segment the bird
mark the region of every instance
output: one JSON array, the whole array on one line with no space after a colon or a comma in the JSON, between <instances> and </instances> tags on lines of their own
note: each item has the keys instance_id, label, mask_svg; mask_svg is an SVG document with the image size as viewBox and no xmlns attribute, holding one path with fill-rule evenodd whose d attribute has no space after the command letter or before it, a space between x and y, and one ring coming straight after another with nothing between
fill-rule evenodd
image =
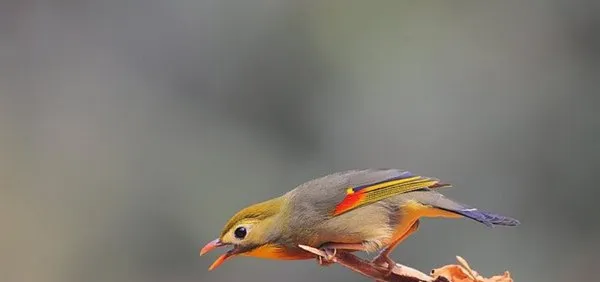
<instances>
[{"instance_id":1,"label":"bird","mask_svg":"<svg viewBox=\"0 0 600 282\"><path fill-rule=\"evenodd\" d=\"M377 169L369 168L335 172L304 182L288 192L274 198L251 205L238 211L227 221L218 238L206 244L200 251L201 256L220 247L232 247L211 264L208 271L213 270L232 257L241 256L280 260L295 260L316 259L322 265L332 264L337 251L377 253L372 262L392 272L395 262L388 256L401 242L418 230L421 218L467 218L491 227L496 226L517 226L521 223L516 219L482 210L457 202L438 192L440 188L452 186L436 178L416 175L406 170L394 169ZM301 246L310 246L321 250L328 255L323 258L305 250Z\"/></svg>"}]
</instances>

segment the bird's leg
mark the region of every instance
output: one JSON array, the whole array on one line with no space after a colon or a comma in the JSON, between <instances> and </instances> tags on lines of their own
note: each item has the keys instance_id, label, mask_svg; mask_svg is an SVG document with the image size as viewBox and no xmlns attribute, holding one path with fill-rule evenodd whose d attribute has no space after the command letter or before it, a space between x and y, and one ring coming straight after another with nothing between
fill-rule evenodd
<instances>
[{"instance_id":1,"label":"bird's leg","mask_svg":"<svg viewBox=\"0 0 600 282\"><path fill-rule=\"evenodd\" d=\"M419 220L416 220L411 226L407 231L407 232L393 242L386 248L381 251L372 261L376 265L383 266L384 263L387 263L387 267L388 275L392 272L396 264L393 260L389 258L389 255L393 250L396 246L408 237L413 233L417 231L419 226Z\"/></svg>"},{"instance_id":2,"label":"bird's leg","mask_svg":"<svg viewBox=\"0 0 600 282\"><path fill-rule=\"evenodd\" d=\"M365 250L365 245L358 243L326 243L321 245L319 249L325 253L326 257L319 256L318 261L320 265L325 266L332 264L334 258L337 253L337 250L361 251Z\"/></svg>"}]
</instances>

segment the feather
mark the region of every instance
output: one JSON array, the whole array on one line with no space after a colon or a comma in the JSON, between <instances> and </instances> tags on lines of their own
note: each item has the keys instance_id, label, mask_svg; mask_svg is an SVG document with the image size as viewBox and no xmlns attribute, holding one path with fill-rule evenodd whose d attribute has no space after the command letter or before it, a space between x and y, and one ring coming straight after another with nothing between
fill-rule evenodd
<instances>
[{"instance_id":1,"label":"feather","mask_svg":"<svg viewBox=\"0 0 600 282\"><path fill-rule=\"evenodd\" d=\"M518 220L508 217L491 213L489 212L483 211L473 208L468 208L470 209L454 210L453 212L477 221L491 227L495 225L510 226L517 226L521 223Z\"/></svg>"},{"instance_id":2,"label":"feather","mask_svg":"<svg viewBox=\"0 0 600 282\"><path fill-rule=\"evenodd\" d=\"M440 183L438 179L413 175L413 174L407 171L402 171L397 176L373 183L354 187L349 187L346 191L346 196L336 207L333 213L334 217L359 207L365 205L380 201L389 197L400 194L425 188L436 188L449 186L450 185Z\"/></svg>"},{"instance_id":3,"label":"feather","mask_svg":"<svg viewBox=\"0 0 600 282\"><path fill-rule=\"evenodd\" d=\"M495 225L510 226L516 226L520 224L518 220L505 216L500 215L485 211L454 201L435 191L427 189L423 189L422 191L415 191L410 193L411 198L423 204L454 213L479 222L491 227Z\"/></svg>"}]
</instances>

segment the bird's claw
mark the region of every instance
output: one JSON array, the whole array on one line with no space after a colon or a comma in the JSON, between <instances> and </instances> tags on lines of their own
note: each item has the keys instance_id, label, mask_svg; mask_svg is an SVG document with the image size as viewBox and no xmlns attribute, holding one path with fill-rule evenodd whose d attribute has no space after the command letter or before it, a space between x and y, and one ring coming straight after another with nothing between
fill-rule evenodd
<instances>
[{"instance_id":1,"label":"bird's claw","mask_svg":"<svg viewBox=\"0 0 600 282\"><path fill-rule=\"evenodd\" d=\"M335 248L319 248L319 249L304 245L299 245L300 248L304 249L304 250L314 254L317 255L317 260L319 264L323 266L327 266L336 262L335 255L336 257L337 251Z\"/></svg>"},{"instance_id":2,"label":"bird's claw","mask_svg":"<svg viewBox=\"0 0 600 282\"><path fill-rule=\"evenodd\" d=\"M337 253L337 249L333 248L334 249L326 248L322 250L327 254L327 255L326 259L330 261L335 257Z\"/></svg>"},{"instance_id":3,"label":"bird's claw","mask_svg":"<svg viewBox=\"0 0 600 282\"><path fill-rule=\"evenodd\" d=\"M381 254L374 258L372 262L372 263L383 268L387 268L386 276L389 276L393 271L396 265L396 262L391 259L386 255L385 254Z\"/></svg>"},{"instance_id":4,"label":"bird's claw","mask_svg":"<svg viewBox=\"0 0 600 282\"><path fill-rule=\"evenodd\" d=\"M319 261L320 263L323 259L327 262L333 262L337 253L337 249L324 248L320 250L324 253L325 253L325 256L319 256Z\"/></svg>"},{"instance_id":5,"label":"bird's claw","mask_svg":"<svg viewBox=\"0 0 600 282\"><path fill-rule=\"evenodd\" d=\"M328 248L323 248L319 250L325 255L323 256L318 256L318 260L320 265L325 266L329 265L335 262L335 257L337 253L337 249L333 248L334 249Z\"/></svg>"}]
</instances>

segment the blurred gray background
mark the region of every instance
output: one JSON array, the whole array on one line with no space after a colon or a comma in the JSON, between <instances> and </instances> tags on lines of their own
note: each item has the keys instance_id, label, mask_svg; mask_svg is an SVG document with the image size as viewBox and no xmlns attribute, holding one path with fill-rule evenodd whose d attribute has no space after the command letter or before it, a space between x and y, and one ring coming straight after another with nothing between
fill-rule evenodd
<instances>
[{"instance_id":1,"label":"blurred gray background","mask_svg":"<svg viewBox=\"0 0 600 282\"><path fill-rule=\"evenodd\" d=\"M0 5L0 282L43 281L367 281L339 265L321 269L314 261L275 261L245 258L231 260L213 272L206 271L217 255L198 256L199 248L218 235L225 221L241 207L279 195L312 178L340 170L371 167L393 167L440 178L455 185L445 193L464 202L522 220L520 228L491 228L466 220L424 220L420 231L394 252L397 261L426 271L455 261L454 255L464 256L476 270L487 276L510 270L516 281L567 281L592 277L600 249L599 188L595 184L600 155L600 6L598 1L265 1L3 0Z\"/></svg>"}]
</instances>

